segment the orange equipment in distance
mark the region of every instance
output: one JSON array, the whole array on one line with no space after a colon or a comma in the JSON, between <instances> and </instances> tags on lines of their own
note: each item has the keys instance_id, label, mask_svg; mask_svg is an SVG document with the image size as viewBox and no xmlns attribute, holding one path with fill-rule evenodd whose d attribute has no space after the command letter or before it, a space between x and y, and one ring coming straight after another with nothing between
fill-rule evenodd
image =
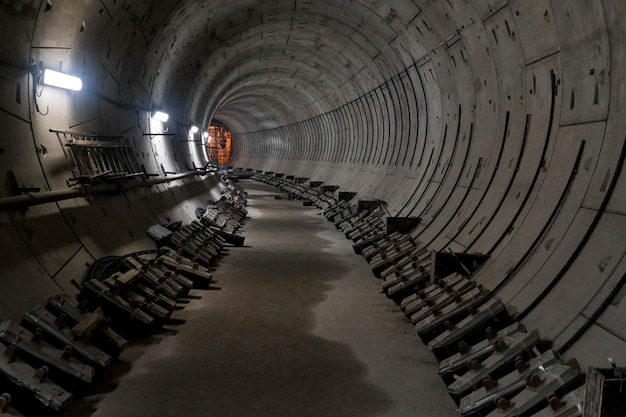
<instances>
[{"instance_id":1,"label":"orange equipment in distance","mask_svg":"<svg viewBox=\"0 0 626 417\"><path fill-rule=\"evenodd\" d=\"M208 131L209 137L206 145L209 158L213 163L220 165L229 165L231 158L231 145L232 139L230 131L220 124L214 124L210 126Z\"/></svg>"}]
</instances>

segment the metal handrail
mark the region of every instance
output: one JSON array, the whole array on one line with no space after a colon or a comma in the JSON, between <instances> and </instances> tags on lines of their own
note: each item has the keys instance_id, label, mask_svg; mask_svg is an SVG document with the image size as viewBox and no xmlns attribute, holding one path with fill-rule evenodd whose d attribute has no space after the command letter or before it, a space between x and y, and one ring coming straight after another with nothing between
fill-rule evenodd
<instances>
[{"instance_id":1,"label":"metal handrail","mask_svg":"<svg viewBox=\"0 0 626 417\"><path fill-rule=\"evenodd\" d=\"M76 188L70 188L33 193L29 193L17 196L0 198L0 212L9 210L22 209L32 206L71 199L99 195L114 195L119 194L125 191L141 188L149 188L155 185L167 183L198 175L206 175L209 171L199 170L162 178L145 180L126 183L121 182L93 185L86 185Z\"/></svg>"}]
</instances>

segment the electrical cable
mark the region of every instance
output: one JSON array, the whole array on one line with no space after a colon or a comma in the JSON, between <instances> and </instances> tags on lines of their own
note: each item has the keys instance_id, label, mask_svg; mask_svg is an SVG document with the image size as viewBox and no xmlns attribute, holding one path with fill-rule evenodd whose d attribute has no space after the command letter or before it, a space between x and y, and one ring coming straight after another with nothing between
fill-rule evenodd
<instances>
[{"instance_id":1,"label":"electrical cable","mask_svg":"<svg viewBox=\"0 0 626 417\"><path fill-rule=\"evenodd\" d=\"M90 265L83 275L81 282L83 284L90 280L95 279L100 281L105 278L120 270L123 262L126 258L148 254L154 254L161 255L167 252L166 250L158 249L147 250L134 252L121 256L107 256L100 258Z\"/></svg>"}]
</instances>

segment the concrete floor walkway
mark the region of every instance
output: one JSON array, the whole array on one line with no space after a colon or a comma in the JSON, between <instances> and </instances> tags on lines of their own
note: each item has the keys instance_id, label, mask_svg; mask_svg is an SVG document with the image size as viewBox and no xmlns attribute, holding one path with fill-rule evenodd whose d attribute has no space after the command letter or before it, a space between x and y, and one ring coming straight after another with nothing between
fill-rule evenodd
<instances>
[{"instance_id":1,"label":"concrete floor walkway","mask_svg":"<svg viewBox=\"0 0 626 417\"><path fill-rule=\"evenodd\" d=\"M380 281L373 277L366 262L352 251L350 242L323 217L318 209L303 207L301 202L274 199L277 189L251 181L242 181L249 194L249 219L245 225L246 248L230 248L214 274L220 291L193 291L202 299L193 301L175 315L183 324L170 326L150 339L134 342L95 388L101 393L77 400L66 416L130 417L139 416L287 417L376 416L457 416L454 406L436 372L437 361L415 335L412 327L393 302L380 294Z\"/></svg>"}]
</instances>

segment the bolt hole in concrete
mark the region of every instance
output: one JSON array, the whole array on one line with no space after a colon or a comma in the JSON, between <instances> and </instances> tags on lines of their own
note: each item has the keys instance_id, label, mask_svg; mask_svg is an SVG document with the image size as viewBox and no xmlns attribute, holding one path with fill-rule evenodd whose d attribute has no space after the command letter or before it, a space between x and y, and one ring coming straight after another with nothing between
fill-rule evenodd
<instances>
[{"instance_id":1,"label":"bolt hole in concrete","mask_svg":"<svg viewBox=\"0 0 626 417\"><path fill-rule=\"evenodd\" d=\"M417 339L405 318L398 311L388 311L393 303L380 294L380 282L374 278L367 264L352 252L350 242L314 209L295 201L267 199L275 189L246 179L243 183L248 192L250 220L246 222L246 249L235 248L222 260L214 275L223 290L215 292L197 292L203 299L192 301L174 317L186 323L136 343L124 352L113 379L101 392L80 400L66 412L65 416L208 416L249 417L394 416L457 416L443 383L437 376L435 359Z\"/></svg>"}]
</instances>

